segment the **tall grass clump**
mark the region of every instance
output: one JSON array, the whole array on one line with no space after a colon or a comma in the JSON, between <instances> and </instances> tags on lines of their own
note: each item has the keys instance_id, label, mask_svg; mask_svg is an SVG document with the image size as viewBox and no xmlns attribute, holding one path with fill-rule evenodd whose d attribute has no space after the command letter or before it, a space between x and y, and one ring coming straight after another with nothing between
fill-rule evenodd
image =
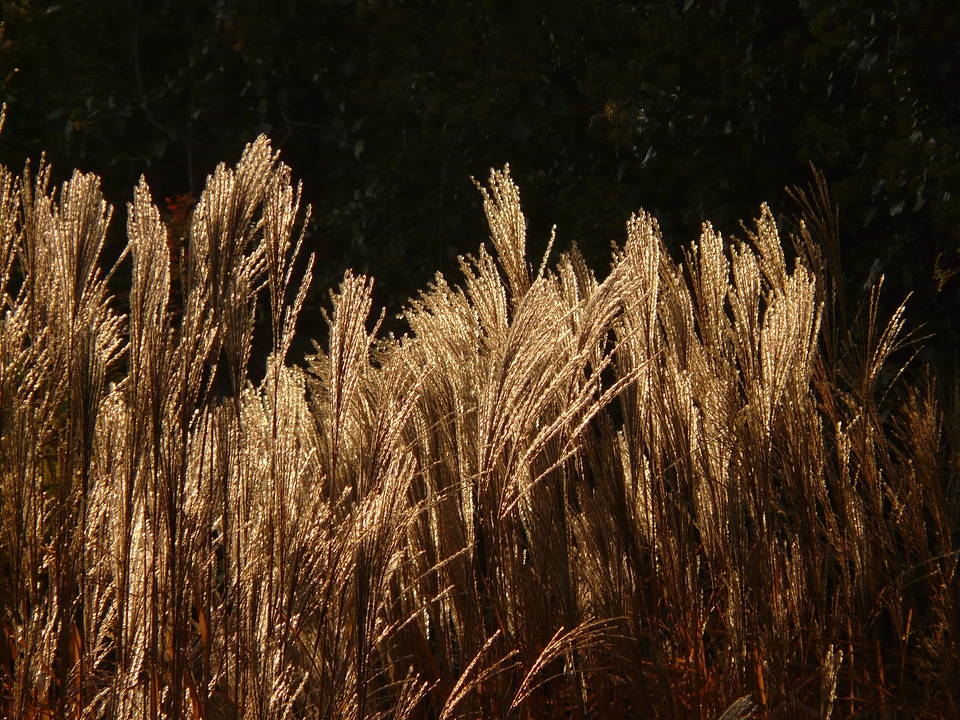
<instances>
[{"instance_id":1,"label":"tall grass clump","mask_svg":"<svg viewBox=\"0 0 960 720\"><path fill-rule=\"evenodd\" d=\"M635 215L603 281L596 278L576 250L531 265L517 189L504 169L482 191L492 244L461 260L461 282L439 276L403 310L409 331L401 338L381 333L369 278L348 272L326 311L327 341L300 365L289 356L313 265L301 252L305 221L291 173L261 137L233 168L216 168L192 216L188 251L173 259L168 231L142 180L128 209L128 248L119 261L104 271L103 248L110 216L96 177L79 173L52 190L46 163L18 178L0 172L0 716L15 718L144 718L955 717L960 711L956 456L946 439L940 387L921 372L900 373L905 310L880 318L879 286L847 316L830 207L822 186L796 195L802 216L787 252L767 208L743 239L730 243L708 225L679 264L668 253L651 216ZM258 315L269 321L269 356L262 379L249 371ZM108 284L130 262L130 301L121 309Z\"/></svg>"}]
</instances>

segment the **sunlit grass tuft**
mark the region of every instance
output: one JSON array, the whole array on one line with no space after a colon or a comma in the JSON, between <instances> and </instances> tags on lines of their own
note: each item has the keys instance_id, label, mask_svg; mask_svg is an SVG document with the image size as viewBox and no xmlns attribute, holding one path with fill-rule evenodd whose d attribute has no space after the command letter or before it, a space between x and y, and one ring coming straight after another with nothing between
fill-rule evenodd
<instances>
[{"instance_id":1,"label":"sunlit grass tuft","mask_svg":"<svg viewBox=\"0 0 960 720\"><path fill-rule=\"evenodd\" d=\"M883 320L876 287L849 320L841 292L832 211L822 185L797 196L803 218L788 254L767 207L744 238L730 242L707 224L680 264L668 254L652 216L635 215L604 279L596 279L575 249L535 268L526 257L524 220L509 169L492 173L483 197L492 243L461 260L461 280L437 279L405 308L408 335L382 338L369 278L348 273L330 300L328 342L300 368L288 357L313 266L299 261L305 217L287 167L260 137L233 168L218 167L195 209L180 272L172 273L167 230L143 180L127 213L132 287L124 313L110 295L101 259L110 213L94 176L81 174L51 191L46 164L18 179L0 172L0 611L0 714L4 717L295 718L536 718L956 717L959 711L956 455L946 441L936 382L891 361L906 338L904 309ZM271 352L262 381L249 376L259 296L269 308Z\"/></svg>"}]
</instances>

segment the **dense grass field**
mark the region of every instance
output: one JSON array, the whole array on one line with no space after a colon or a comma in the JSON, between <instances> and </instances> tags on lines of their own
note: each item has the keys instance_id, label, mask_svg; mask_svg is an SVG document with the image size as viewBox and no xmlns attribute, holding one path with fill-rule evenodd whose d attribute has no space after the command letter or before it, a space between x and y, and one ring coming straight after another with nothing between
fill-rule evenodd
<instances>
[{"instance_id":1,"label":"dense grass field","mask_svg":"<svg viewBox=\"0 0 960 720\"><path fill-rule=\"evenodd\" d=\"M859 304L843 297L833 211L821 184L798 194L799 231L785 239L766 207L742 239L729 240L707 225L679 264L667 253L655 221L643 212L631 218L605 278L599 281L576 252L528 259L518 191L505 168L482 189L491 243L462 260L459 278L438 278L403 310L410 332L399 338L380 333L369 278L348 273L332 296L325 342L306 361L289 355L313 263L299 257L304 215L290 173L263 137L248 147L237 166L217 168L193 214L185 251L179 250L143 182L128 212L129 259L111 270L100 261L110 213L94 176L78 173L60 189L49 188L49 168L0 177L0 716L6 718L837 718L960 717L960 580L957 575L958 498L955 430L942 383L913 365L902 373L905 311L880 318L879 285ZM268 315L270 354L262 381L249 372L258 312ZM122 310L107 288L111 274L132 266L131 293Z\"/></svg>"}]
</instances>

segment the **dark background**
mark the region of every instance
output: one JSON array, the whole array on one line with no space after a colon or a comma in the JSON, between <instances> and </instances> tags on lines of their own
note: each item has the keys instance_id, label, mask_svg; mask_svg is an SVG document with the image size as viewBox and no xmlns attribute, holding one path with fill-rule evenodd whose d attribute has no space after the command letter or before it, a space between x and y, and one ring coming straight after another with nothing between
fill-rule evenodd
<instances>
[{"instance_id":1,"label":"dark background","mask_svg":"<svg viewBox=\"0 0 960 720\"><path fill-rule=\"evenodd\" d=\"M932 336L925 354L952 374L958 345L960 212L960 5L953 0L740 2L719 0L620 2L613 0L394 0L69 0L62 2L2 0L4 28L0 46L0 94L8 109L0 160L15 172L46 150L60 181L75 167L102 175L106 197L116 206L114 249L123 243L124 207L140 174L145 174L159 206L180 195L198 197L217 162L235 163L245 143L266 132L305 186L305 199L315 207L308 244L318 257L318 277L301 325L306 335L319 335L319 305L348 266L377 277L377 298L393 314L440 269L455 278L456 259L488 238L479 196L469 180L509 161L528 215L531 257L539 258L555 222L560 250L576 241L601 276L608 266L611 241L623 242L625 219L641 206L656 215L673 250L695 239L707 218L725 234L743 236L738 220L755 218L763 200L783 219L797 210L783 188L811 182L810 162L824 172L839 210L845 281L854 300L873 273L885 272L888 309L912 292L908 317Z\"/></svg>"}]
</instances>

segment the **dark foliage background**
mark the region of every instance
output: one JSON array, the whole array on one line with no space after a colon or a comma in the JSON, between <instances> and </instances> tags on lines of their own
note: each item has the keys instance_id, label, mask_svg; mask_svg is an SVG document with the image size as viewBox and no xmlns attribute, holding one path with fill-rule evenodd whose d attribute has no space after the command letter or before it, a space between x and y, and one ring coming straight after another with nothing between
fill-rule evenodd
<instances>
[{"instance_id":1,"label":"dark foliage background","mask_svg":"<svg viewBox=\"0 0 960 720\"><path fill-rule=\"evenodd\" d=\"M601 274L631 212L642 206L658 217L670 243L687 242L707 217L726 233L739 233L738 220L753 218L764 200L785 220L795 211L782 189L810 182L810 162L826 173L839 213L847 289L854 295L873 274L885 273L890 304L913 292L909 315L935 334L930 352L951 369L957 346L960 227L960 109L954 88L960 84L960 7L950 0L742 2L719 0L676 0L672 2L447 0L443 2L388 0L167 0L155 2L2 0L4 27L0 50L0 93L9 110L0 143L0 160L15 170L44 150L64 177L74 166L103 175L106 197L123 209L141 172L159 197L199 196L199 184L219 161L235 162L244 144L266 131L304 182L306 200L315 206L309 248L319 254L320 274L304 322L317 322L316 307L348 265L377 277L378 299L396 313L405 298L486 239L479 199L469 180L507 162L523 190L535 258L556 222L560 248L576 242ZM124 224L120 216L113 223L118 245Z\"/></svg>"}]
</instances>

